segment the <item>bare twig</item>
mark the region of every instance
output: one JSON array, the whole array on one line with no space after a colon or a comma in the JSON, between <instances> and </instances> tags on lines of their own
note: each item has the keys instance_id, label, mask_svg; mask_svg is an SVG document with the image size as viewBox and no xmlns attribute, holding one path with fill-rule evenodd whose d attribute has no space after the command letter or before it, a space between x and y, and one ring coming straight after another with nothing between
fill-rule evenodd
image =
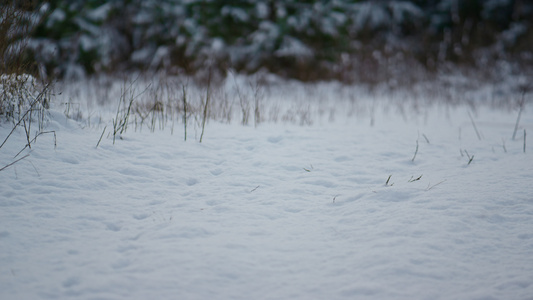
<instances>
[{"instance_id":1,"label":"bare twig","mask_svg":"<svg viewBox=\"0 0 533 300\"><path fill-rule=\"evenodd\" d=\"M440 182L432 186L431 187L429 183L428 186L428 188L427 186L426 191L428 191L441 184L445 182L447 180L444 180Z\"/></svg>"},{"instance_id":2,"label":"bare twig","mask_svg":"<svg viewBox=\"0 0 533 300\"><path fill-rule=\"evenodd\" d=\"M10 132L4 140L0 146L1 149L7 141L19 125L24 121L26 116L31 112L34 106L42 100L44 94L48 89L51 84L51 82L50 81L43 89L34 100L30 105L28 109L14 126Z\"/></svg>"},{"instance_id":3,"label":"bare twig","mask_svg":"<svg viewBox=\"0 0 533 300\"><path fill-rule=\"evenodd\" d=\"M519 111L515 125L515 126L512 138L513 140L515 139L519 124L521 116L521 114L524 108L525 100L525 90L522 94L522 97L519 103L520 107Z\"/></svg>"},{"instance_id":4,"label":"bare twig","mask_svg":"<svg viewBox=\"0 0 533 300\"><path fill-rule=\"evenodd\" d=\"M104 135L105 131L107 127L108 126L105 126L98 142L96 146L97 149Z\"/></svg>"},{"instance_id":5,"label":"bare twig","mask_svg":"<svg viewBox=\"0 0 533 300\"><path fill-rule=\"evenodd\" d=\"M482 139L480 134L474 121L469 111L468 114L471 121L473 127L479 140L481 140Z\"/></svg>"},{"instance_id":6,"label":"bare twig","mask_svg":"<svg viewBox=\"0 0 533 300\"><path fill-rule=\"evenodd\" d=\"M47 132L42 132L38 133L35 137L26 144L24 148L17 153L14 157L15 158L23 152L26 148L30 148L31 150L31 144L35 142L37 138L38 137L43 134L53 133L54 135L54 150L57 146L57 139L56 132L54 131L45 131Z\"/></svg>"},{"instance_id":7,"label":"bare twig","mask_svg":"<svg viewBox=\"0 0 533 300\"><path fill-rule=\"evenodd\" d=\"M256 128L261 121L260 104L260 103L263 96L262 90L262 86L261 86L258 78L256 78L255 82L250 81L249 84L251 89L252 89L254 100L254 125Z\"/></svg>"},{"instance_id":8,"label":"bare twig","mask_svg":"<svg viewBox=\"0 0 533 300\"><path fill-rule=\"evenodd\" d=\"M524 128L524 153L526 153L526 131Z\"/></svg>"},{"instance_id":9,"label":"bare twig","mask_svg":"<svg viewBox=\"0 0 533 300\"><path fill-rule=\"evenodd\" d=\"M467 164L468 165L470 165L474 158L474 155L470 156L468 152L466 151L468 150L464 150L464 151L466 154L469 160Z\"/></svg>"},{"instance_id":10,"label":"bare twig","mask_svg":"<svg viewBox=\"0 0 533 300\"><path fill-rule=\"evenodd\" d=\"M394 183L389 184L389 182L392 176L392 175L393 174L389 175L388 179L386 181L385 186L392 186Z\"/></svg>"},{"instance_id":11,"label":"bare twig","mask_svg":"<svg viewBox=\"0 0 533 300\"><path fill-rule=\"evenodd\" d=\"M420 177L414 178L414 176L413 176L407 181L410 182L419 181L422 177L423 175L418 176Z\"/></svg>"},{"instance_id":12,"label":"bare twig","mask_svg":"<svg viewBox=\"0 0 533 300\"><path fill-rule=\"evenodd\" d=\"M115 142L117 133L122 134L126 132L129 118L133 104L136 98L137 98L146 92L151 86L150 84L141 92L135 96L135 90L136 90L133 86L139 78L137 78L130 83L129 87L126 87L126 81L124 83L121 93L119 104L117 110L116 116L113 120L113 145ZM127 102L126 95L129 91L129 99ZM122 103L124 103L124 107L125 111L121 110Z\"/></svg>"},{"instance_id":13,"label":"bare twig","mask_svg":"<svg viewBox=\"0 0 533 300\"><path fill-rule=\"evenodd\" d=\"M5 166L1 168L0 167L0 171L2 171L7 168L26 158L29 157L29 154L26 154L26 155L20 158Z\"/></svg>"},{"instance_id":14,"label":"bare twig","mask_svg":"<svg viewBox=\"0 0 533 300\"><path fill-rule=\"evenodd\" d=\"M187 115L188 111L187 94L187 88L188 84L186 85L182 85L182 90L183 94L182 97L184 113L183 114L184 132L184 139L186 142L187 138Z\"/></svg>"},{"instance_id":15,"label":"bare twig","mask_svg":"<svg viewBox=\"0 0 533 300\"><path fill-rule=\"evenodd\" d=\"M204 107L202 125L202 129L199 142L201 143L203 138L205 127L208 115L208 108L211 95L211 90L210 92L211 86L211 72L212 74L211 70L209 73L207 87L206 95L206 99Z\"/></svg>"},{"instance_id":16,"label":"bare twig","mask_svg":"<svg viewBox=\"0 0 533 300\"><path fill-rule=\"evenodd\" d=\"M417 138L416 143L416 147L414 155L412 159L412 161L413 163L415 159L418 152L419 147L419 143Z\"/></svg>"},{"instance_id":17,"label":"bare twig","mask_svg":"<svg viewBox=\"0 0 533 300\"><path fill-rule=\"evenodd\" d=\"M430 144L430 142L426 135L424 134L422 134L422 135L428 144Z\"/></svg>"}]
</instances>

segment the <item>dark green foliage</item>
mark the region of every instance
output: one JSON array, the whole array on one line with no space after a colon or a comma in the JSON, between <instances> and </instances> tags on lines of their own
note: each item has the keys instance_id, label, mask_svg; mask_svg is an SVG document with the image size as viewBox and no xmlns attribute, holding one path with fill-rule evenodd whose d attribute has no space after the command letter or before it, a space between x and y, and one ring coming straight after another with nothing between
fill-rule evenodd
<instances>
[{"instance_id":1,"label":"dark green foliage","mask_svg":"<svg viewBox=\"0 0 533 300\"><path fill-rule=\"evenodd\" d=\"M149 1L143 0L77 0L73 1L55 0L33 7L45 18L32 34L31 55L35 61L47 67L48 73L58 73L70 77L70 70L77 69L89 73L105 71L114 72L131 69L197 72L204 69L216 70L222 74L228 67L240 72L251 73L264 69L285 76L306 80L328 79L381 81L401 71L396 66L416 63L428 69L436 69L449 63L474 67L486 67L483 62L495 59L518 61L524 66L533 64L532 36L533 4L523 0L491 1L476 0L468 1L443 0L421 1L365 1L343 0L330 1L260 0L221 1L197 0L184 1L174 0Z\"/></svg>"}]
</instances>

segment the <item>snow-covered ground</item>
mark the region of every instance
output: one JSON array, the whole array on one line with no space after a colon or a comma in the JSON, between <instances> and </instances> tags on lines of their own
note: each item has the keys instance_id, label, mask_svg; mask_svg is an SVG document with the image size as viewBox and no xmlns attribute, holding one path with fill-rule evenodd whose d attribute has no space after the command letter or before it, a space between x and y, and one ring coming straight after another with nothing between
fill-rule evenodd
<instances>
[{"instance_id":1,"label":"snow-covered ground","mask_svg":"<svg viewBox=\"0 0 533 300\"><path fill-rule=\"evenodd\" d=\"M27 158L0 172L0 299L533 299L533 142L527 142L524 153L524 131L533 133L533 115L530 105L523 111L515 140L511 140L518 111L477 106L437 104L413 108L412 103L392 107L385 99L361 100L360 105L371 109L366 111L340 101L330 103L326 113L311 115L312 124L263 122L257 126L209 121L202 143L198 143L199 127L190 126L188 141L184 141L181 125L152 132L131 129L114 143L107 133L96 149L104 124L86 126L88 122L66 119L59 103L52 110L47 130L55 130L58 147L54 147L54 134L41 134ZM17 131L0 151L0 164L7 165L25 144L24 131ZM0 139L8 135L10 124L0 126ZM284 105L296 101L288 95Z\"/></svg>"}]
</instances>

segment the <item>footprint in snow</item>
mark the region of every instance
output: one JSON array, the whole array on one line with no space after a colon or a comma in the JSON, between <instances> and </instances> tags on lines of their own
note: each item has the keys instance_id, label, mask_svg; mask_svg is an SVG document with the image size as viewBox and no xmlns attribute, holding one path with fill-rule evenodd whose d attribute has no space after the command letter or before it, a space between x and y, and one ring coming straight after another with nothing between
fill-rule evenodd
<instances>
[{"instance_id":1,"label":"footprint in snow","mask_svg":"<svg viewBox=\"0 0 533 300\"><path fill-rule=\"evenodd\" d=\"M519 234L518 237L519 239L528 240L526 239L531 239L533 238L533 234Z\"/></svg>"},{"instance_id":2,"label":"footprint in snow","mask_svg":"<svg viewBox=\"0 0 533 300\"><path fill-rule=\"evenodd\" d=\"M65 288L69 288L76 285L80 284L81 282L80 278L75 276L72 276L63 281L62 286Z\"/></svg>"},{"instance_id":3,"label":"footprint in snow","mask_svg":"<svg viewBox=\"0 0 533 300\"><path fill-rule=\"evenodd\" d=\"M63 162L71 164L79 164L79 160L73 157L69 157L66 155L62 158Z\"/></svg>"},{"instance_id":4,"label":"footprint in snow","mask_svg":"<svg viewBox=\"0 0 533 300\"><path fill-rule=\"evenodd\" d=\"M268 142L273 143L279 143L282 139L283 141L283 137L281 136L277 136L275 137L270 137L266 140L268 140Z\"/></svg>"},{"instance_id":5,"label":"footprint in snow","mask_svg":"<svg viewBox=\"0 0 533 300\"><path fill-rule=\"evenodd\" d=\"M112 231L117 232L121 230L121 227L119 225L112 223L105 223L106 227L106 229Z\"/></svg>"},{"instance_id":6,"label":"footprint in snow","mask_svg":"<svg viewBox=\"0 0 533 300\"><path fill-rule=\"evenodd\" d=\"M147 213L140 213L142 214L137 214L133 215L133 218L137 220L143 220L149 217L151 215Z\"/></svg>"},{"instance_id":7,"label":"footprint in snow","mask_svg":"<svg viewBox=\"0 0 533 300\"><path fill-rule=\"evenodd\" d=\"M213 176L217 176L223 173L223 170L221 169L217 169L219 168L212 170L210 172Z\"/></svg>"},{"instance_id":8,"label":"footprint in snow","mask_svg":"<svg viewBox=\"0 0 533 300\"><path fill-rule=\"evenodd\" d=\"M186 182L186 183L188 186L192 186L198 183L198 180L194 178L189 178Z\"/></svg>"}]
</instances>

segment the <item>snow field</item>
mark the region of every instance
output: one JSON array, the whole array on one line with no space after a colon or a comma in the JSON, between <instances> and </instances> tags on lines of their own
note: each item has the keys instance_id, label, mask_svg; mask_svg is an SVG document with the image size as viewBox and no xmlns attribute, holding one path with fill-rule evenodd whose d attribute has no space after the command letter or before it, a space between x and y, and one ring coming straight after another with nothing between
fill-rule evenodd
<instances>
[{"instance_id":1,"label":"snow field","mask_svg":"<svg viewBox=\"0 0 533 300\"><path fill-rule=\"evenodd\" d=\"M395 108L378 101L371 113L347 115L349 108L337 104L333 122L328 122L328 114L312 116L313 126L266 122L257 127L211 121L207 126L202 144L192 127L185 143L181 127L152 132L130 130L114 143L106 135L97 149L96 144L102 132L101 126L81 129L78 123L65 118L60 110L52 110L49 128L57 133L56 149L51 135L40 136L29 157L0 173L0 299L360 299L533 299L533 164L530 143L523 154L523 139L510 140L517 112L478 107L435 105L423 108L419 114L399 114ZM24 132L18 132L0 151L0 162L10 162L24 143ZM519 132L533 132L533 117L528 106L522 115ZM478 139L468 115L469 111L483 139ZM469 165L464 150L475 157ZM10 128L2 125L0 131L4 137Z\"/></svg>"}]
</instances>

